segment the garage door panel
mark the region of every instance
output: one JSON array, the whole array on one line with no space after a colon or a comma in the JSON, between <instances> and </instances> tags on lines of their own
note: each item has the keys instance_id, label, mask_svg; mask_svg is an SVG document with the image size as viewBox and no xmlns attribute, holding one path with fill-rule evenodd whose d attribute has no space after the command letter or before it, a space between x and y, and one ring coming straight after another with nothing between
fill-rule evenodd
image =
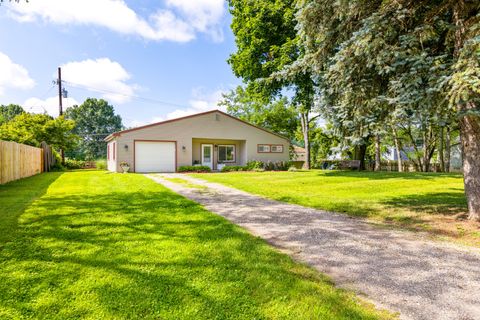
<instances>
[{"instance_id":1,"label":"garage door panel","mask_svg":"<svg viewBox=\"0 0 480 320\"><path fill-rule=\"evenodd\" d=\"M135 141L135 172L143 173L146 172L175 172L176 162L176 146L175 142L157 141Z\"/></svg>"}]
</instances>

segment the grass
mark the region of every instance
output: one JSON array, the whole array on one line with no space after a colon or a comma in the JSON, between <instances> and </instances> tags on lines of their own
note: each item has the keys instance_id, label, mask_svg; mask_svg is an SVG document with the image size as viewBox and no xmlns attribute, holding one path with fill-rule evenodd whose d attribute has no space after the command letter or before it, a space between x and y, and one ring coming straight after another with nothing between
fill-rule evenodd
<instances>
[{"instance_id":1,"label":"grass","mask_svg":"<svg viewBox=\"0 0 480 320\"><path fill-rule=\"evenodd\" d=\"M466 244L480 247L479 224L461 219L467 211L466 202L463 189L463 180L460 174L413 173L330 171L312 170L295 172L262 172L222 173L194 175L202 179L227 185L277 200L315 208L344 213L354 216L367 218L376 222L413 230L425 231L436 237L457 241Z\"/></svg>"},{"instance_id":2,"label":"grass","mask_svg":"<svg viewBox=\"0 0 480 320\"><path fill-rule=\"evenodd\" d=\"M49 173L1 186L0 224L2 232L8 235L1 240L0 255L0 319L280 319L375 319L392 317L384 312L380 313L348 292L335 288L328 278L280 253L235 225L140 175L128 174L113 174L96 171L79 171L60 174ZM23 203L17 205L13 199L18 199ZM10 201L8 206L2 205L5 200Z\"/></svg>"},{"instance_id":3,"label":"grass","mask_svg":"<svg viewBox=\"0 0 480 320\"><path fill-rule=\"evenodd\" d=\"M188 188L198 189L199 190L206 191L208 188L205 186L193 183L184 179L178 178L166 178L164 177L162 178L166 180L175 183L180 184Z\"/></svg>"}]
</instances>

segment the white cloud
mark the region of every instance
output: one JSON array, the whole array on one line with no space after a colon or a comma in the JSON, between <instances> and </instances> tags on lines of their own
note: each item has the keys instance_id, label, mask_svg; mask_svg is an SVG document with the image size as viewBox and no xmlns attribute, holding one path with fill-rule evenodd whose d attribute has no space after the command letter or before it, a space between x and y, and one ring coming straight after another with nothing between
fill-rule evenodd
<instances>
[{"instance_id":1,"label":"white cloud","mask_svg":"<svg viewBox=\"0 0 480 320\"><path fill-rule=\"evenodd\" d=\"M16 88L25 90L34 87L35 82L29 75L27 70L22 66L13 62L6 54L0 52L0 95L2 95L6 88Z\"/></svg>"},{"instance_id":2,"label":"white cloud","mask_svg":"<svg viewBox=\"0 0 480 320\"><path fill-rule=\"evenodd\" d=\"M30 22L40 19L47 22L64 25L72 24L101 26L122 34L131 35L137 35L145 39L157 41L166 40L180 42L186 42L195 38L197 33L205 33L211 35L214 40L222 40L221 21L225 12L225 4L223 0L165 0L166 8L156 10L146 19L141 17L122 0L31 0L27 3L22 2L10 4L6 3L10 13L17 20L23 22Z\"/></svg>"},{"instance_id":3,"label":"white cloud","mask_svg":"<svg viewBox=\"0 0 480 320\"><path fill-rule=\"evenodd\" d=\"M55 97L50 97L44 100L39 98L33 97L28 99L23 103L23 107L27 112L38 113L46 113L54 117L57 117L59 113L59 101L57 96L53 96ZM69 107L80 104L73 98L64 98L62 104L64 111Z\"/></svg>"},{"instance_id":4,"label":"white cloud","mask_svg":"<svg viewBox=\"0 0 480 320\"><path fill-rule=\"evenodd\" d=\"M195 88L192 93L193 98L189 102L191 107L183 109L177 109L172 112L168 113L165 118L167 119L172 119L187 116L193 114L209 111L215 109L226 111L224 107L216 106L222 97L223 90L217 90L210 93L206 93L202 88Z\"/></svg>"},{"instance_id":5,"label":"white cloud","mask_svg":"<svg viewBox=\"0 0 480 320\"><path fill-rule=\"evenodd\" d=\"M137 86L125 82L131 78L129 74L119 63L106 58L102 58L94 60L90 59L80 61L76 61L67 63L62 66L62 80L66 81L68 86L74 86L82 87L91 91L102 93L102 96L110 102L119 103L124 103L129 101L134 93Z\"/></svg>"}]
</instances>

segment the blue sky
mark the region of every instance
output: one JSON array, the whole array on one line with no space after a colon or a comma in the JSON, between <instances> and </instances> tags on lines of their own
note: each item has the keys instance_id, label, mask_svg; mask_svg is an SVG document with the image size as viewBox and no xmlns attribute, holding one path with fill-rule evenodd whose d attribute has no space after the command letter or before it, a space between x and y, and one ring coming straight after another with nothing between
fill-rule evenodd
<instances>
[{"instance_id":1,"label":"blue sky","mask_svg":"<svg viewBox=\"0 0 480 320\"><path fill-rule=\"evenodd\" d=\"M82 103L86 97L106 98L123 118L125 126L135 126L213 109L221 95L241 82L235 77L226 61L229 55L235 51L234 39L230 29L230 18L225 0L142 0L132 1L110 0L29 0L28 3L5 3L0 6L0 74L0 104L17 103L32 112L47 112L55 116L58 112L57 88L51 83L56 77L57 66L62 66L65 87L70 94L66 104Z\"/></svg>"}]
</instances>

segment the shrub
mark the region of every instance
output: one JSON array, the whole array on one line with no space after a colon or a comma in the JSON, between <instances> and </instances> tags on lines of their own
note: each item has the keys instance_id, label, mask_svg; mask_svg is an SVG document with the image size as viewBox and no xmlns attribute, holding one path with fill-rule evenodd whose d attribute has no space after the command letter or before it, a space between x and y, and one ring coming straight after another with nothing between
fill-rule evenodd
<instances>
[{"instance_id":1,"label":"shrub","mask_svg":"<svg viewBox=\"0 0 480 320\"><path fill-rule=\"evenodd\" d=\"M96 169L101 170L106 170L107 168L107 163L105 159L98 159L100 160L96 160L95 163Z\"/></svg>"},{"instance_id":2,"label":"shrub","mask_svg":"<svg viewBox=\"0 0 480 320\"><path fill-rule=\"evenodd\" d=\"M262 161L256 160L251 160L247 162L246 166L248 170L263 169L264 167L264 163Z\"/></svg>"},{"instance_id":3,"label":"shrub","mask_svg":"<svg viewBox=\"0 0 480 320\"><path fill-rule=\"evenodd\" d=\"M65 161L65 167L70 170L77 169L81 169L86 167L86 161L83 160L67 159Z\"/></svg>"},{"instance_id":4,"label":"shrub","mask_svg":"<svg viewBox=\"0 0 480 320\"><path fill-rule=\"evenodd\" d=\"M266 171L274 171L275 169L275 163L270 161L267 161L264 165L265 172Z\"/></svg>"},{"instance_id":5,"label":"shrub","mask_svg":"<svg viewBox=\"0 0 480 320\"><path fill-rule=\"evenodd\" d=\"M246 166L224 166L221 171L222 172L229 172L242 171L246 171L248 170Z\"/></svg>"},{"instance_id":6,"label":"shrub","mask_svg":"<svg viewBox=\"0 0 480 320\"><path fill-rule=\"evenodd\" d=\"M288 161L278 161L274 163L274 170L283 171L287 171L292 165L292 163Z\"/></svg>"},{"instance_id":7,"label":"shrub","mask_svg":"<svg viewBox=\"0 0 480 320\"><path fill-rule=\"evenodd\" d=\"M207 172L211 172L211 171L210 167L206 166L181 166L180 168L179 166L178 172L183 172L181 173L189 172L202 173Z\"/></svg>"}]
</instances>

